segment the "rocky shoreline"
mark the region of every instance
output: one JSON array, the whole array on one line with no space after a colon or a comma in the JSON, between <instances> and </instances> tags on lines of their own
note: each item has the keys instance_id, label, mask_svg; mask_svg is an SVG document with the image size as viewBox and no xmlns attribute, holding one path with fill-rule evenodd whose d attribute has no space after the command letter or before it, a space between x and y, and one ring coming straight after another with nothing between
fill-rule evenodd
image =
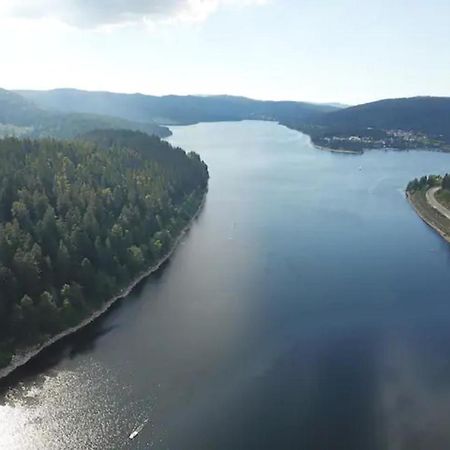
<instances>
[{"instance_id":1,"label":"rocky shoreline","mask_svg":"<svg viewBox=\"0 0 450 450\"><path fill-rule=\"evenodd\" d=\"M426 207L420 204L414 196L420 194L412 194L406 191L406 197L408 201L417 214L427 225L433 229L445 240L450 243L450 229L446 231L443 226L438 224L436 220L433 220L432 216L434 212L433 208L429 205L430 211L427 211ZM437 211L434 213L439 214Z\"/></svg>"},{"instance_id":2,"label":"rocky shoreline","mask_svg":"<svg viewBox=\"0 0 450 450\"><path fill-rule=\"evenodd\" d=\"M121 290L118 294L109 300L99 309L95 311L76 326L67 329L50 338L45 342L20 353L15 354L9 364L0 370L0 380L6 378L19 368L25 365L40 354L43 351L62 339L75 333L92 323L106 312L119 300L129 295L140 282L158 270L173 255L179 244L193 224L194 220L198 217L202 210L206 200L207 189L203 195L202 200L197 210L188 223L181 231L179 235L173 243L170 249L160 260L138 276L125 288Z\"/></svg>"}]
</instances>

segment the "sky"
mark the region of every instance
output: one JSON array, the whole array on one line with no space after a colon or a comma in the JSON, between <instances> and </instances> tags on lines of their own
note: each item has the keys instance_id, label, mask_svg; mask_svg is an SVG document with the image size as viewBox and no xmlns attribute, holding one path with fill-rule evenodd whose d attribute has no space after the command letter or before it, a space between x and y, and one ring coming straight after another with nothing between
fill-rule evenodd
<instances>
[{"instance_id":1,"label":"sky","mask_svg":"<svg viewBox=\"0 0 450 450\"><path fill-rule=\"evenodd\" d=\"M161 95L170 94L227 94L266 99L355 104L386 98L422 95L450 96L450 0L122 0L0 0L0 87L8 89L48 89L64 87L94 90Z\"/></svg>"}]
</instances>

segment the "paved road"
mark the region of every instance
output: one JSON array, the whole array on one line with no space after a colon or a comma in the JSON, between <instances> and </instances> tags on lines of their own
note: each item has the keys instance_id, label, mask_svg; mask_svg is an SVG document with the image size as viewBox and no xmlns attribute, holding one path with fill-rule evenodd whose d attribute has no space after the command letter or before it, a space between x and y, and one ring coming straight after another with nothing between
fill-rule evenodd
<instances>
[{"instance_id":1,"label":"paved road","mask_svg":"<svg viewBox=\"0 0 450 450\"><path fill-rule=\"evenodd\" d=\"M429 189L426 193L426 199L430 206L437 210L440 213L448 219L450 220L450 210L445 207L435 199L435 194L439 189L440 191L440 187L434 187Z\"/></svg>"}]
</instances>

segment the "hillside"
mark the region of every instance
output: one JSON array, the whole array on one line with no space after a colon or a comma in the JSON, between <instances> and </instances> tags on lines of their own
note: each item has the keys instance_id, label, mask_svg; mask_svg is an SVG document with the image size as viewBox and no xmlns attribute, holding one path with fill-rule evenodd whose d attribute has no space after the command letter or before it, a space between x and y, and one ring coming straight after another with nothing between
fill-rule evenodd
<instances>
[{"instance_id":1,"label":"hillside","mask_svg":"<svg viewBox=\"0 0 450 450\"><path fill-rule=\"evenodd\" d=\"M305 121L290 122L286 125L302 130L311 136L314 142L327 147L360 150L367 148L392 147L397 148L439 148L450 151L450 140L450 98L440 97L417 97L413 98L391 99L360 105L320 115Z\"/></svg>"},{"instance_id":2,"label":"hillside","mask_svg":"<svg viewBox=\"0 0 450 450\"><path fill-rule=\"evenodd\" d=\"M337 110L335 106L286 101L264 101L254 100L242 97L226 96L164 96L160 97L140 94L125 94L105 92L91 92L72 89L58 89L49 91L17 91L24 97L31 100L42 108L67 112L78 112L100 114L109 114L113 111L115 116L134 121L152 121L165 124L189 124L208 121L226 121L254 119L285 121L293 119L302 120L326 112Z\"/></svg>"},{"instance_id":3,"label":"hillside","mask_svg":"<svg viewBox=\"0 0 450 450\"><path fill-rule=\"evenodd\" d=\"M36 140L9 138L0 140L0 275L0 367L8 365L15 351L46 342L51 337L73 326L103 307L105 303L168 254L186 225L197 211L207 189L208 169L198 156L174 147L154 136L127 130L105 130L93 132L77 141Z\"/></svg>"},{"instance_id":4,"label":"hillside","mask_svg":"<svg viewBox=\"0 0 450 450\"><path fill-rule=\"evenodd\" d=\"M355 106L321 116L316 122L339 130L365 128L369 127L381 129L401 129L407 131L419 131L436 137L443 136L450 140L450 98L438 97L415 97L417 98L393 99L383 100L371 103Z\"/></svg>"},{"instance_id":5,"label":"hillside","mask_svg":"<svg viewBox=\"0 0 450 450\"><path fill-rule=\"evenodd\" d=\"M145 123L135 122L116 117L101 115L81 113L64 113L46 110L38 106L33 102L14 92L0 89L0 136L52 137L61 138L72 138L95 129L129 129L157 135L163 138L171 134L167 128L151 123Z\"/></svg>"}]
</instances>

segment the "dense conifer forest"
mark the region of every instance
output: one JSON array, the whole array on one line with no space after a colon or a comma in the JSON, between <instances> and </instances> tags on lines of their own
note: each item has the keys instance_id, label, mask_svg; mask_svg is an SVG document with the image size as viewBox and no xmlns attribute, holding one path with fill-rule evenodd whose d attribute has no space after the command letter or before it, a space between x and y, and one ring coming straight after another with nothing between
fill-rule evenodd
<instances>
[{"instance_id":1,"label":"dense conifer forest","mask_svg":"<svg viewBox=\"0 0 450 450\"><path fill-rule=\"evenodd\" d=\"M121 130L93 131L75 141L64 142L51 139L34 140L11 138L0 140L0 278L0 367L8 364L13 354L19 349L40 343L68 327L75 325L130 283L136 276L158 261L171 247L175 239L197 210L207 189L208 170L196 153L186 153L153 136L138 132Z\"/></svg>"}]
</instances>

